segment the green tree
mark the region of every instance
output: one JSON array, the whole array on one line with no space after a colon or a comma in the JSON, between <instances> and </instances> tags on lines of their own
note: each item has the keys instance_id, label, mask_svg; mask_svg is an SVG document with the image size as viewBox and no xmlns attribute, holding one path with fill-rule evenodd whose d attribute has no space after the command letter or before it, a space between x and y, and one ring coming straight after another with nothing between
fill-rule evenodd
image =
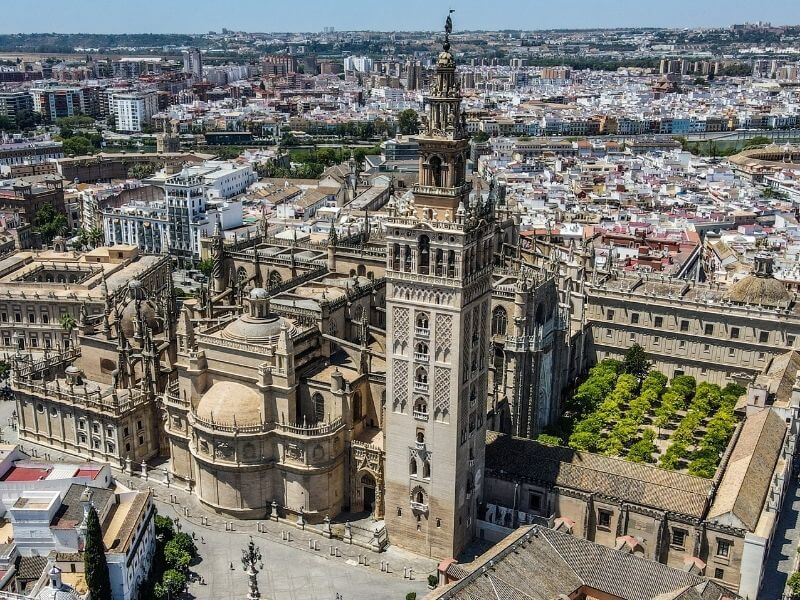
<instances>
[{"instance_id":1,"label":"green tree","mask_svg":"<svg viewBox=\"0 0 800 600\"><path fill-rule=\"evenodd\" d=\"M170 569L176 570L184 573L187 571L192 558L190 554L182 548L179 542L174 538L165 544L164 551L164 556L166 563Z\"/></svg>"},{"instance_id":2,"label":"green tree","mask_svg":"<svg viewBox=\"0 0 800 600\"><path fill-rule=\"evenodd\" d=\"M87 516L86 533L86 539L84 549L84 567L87 586L94 600L111 600L111 586L99 519L95 509L92 505Z\"/></svg>"},{"instance_id":3,"label":"green tree","mask_svg":"<svg viewBox=\"0 0 800 600\"><path fill-rule=\"evenodd\" d=\"M0 115L0 131L8 131L16 129L16 125L11 118L4 115Z\"/></svg>"},{"instance_id":4,"label":"green tree","mask_svg":"<svg viewBox=\"0 0 800 600\"><path fill-rule=\"evenodd\" d=\"M209 258L200 261L197 266L198 270L203 274L208 277L212 274L213 268L213 260Z\"/></svg>"},{"instance_id":5,"label":"green tree","mask_svg":"<svg viewBox=\"0 0 800 600\"><path fill-rule=\"evenodd\" d=\"M419 132L420 123L419 116L416 110L412 109L405 109L398 114L398 129L401 134L406 135L413 135Z\"/></svg>"},{"instance_id":6,"label":"green tree","mask_svg":"<svg viewBox=\"0 0 800 600\"><path fill-rule=\"evenodd\" d=\"M104 238L104 233L100 228L96 227L92 227L87 233L89 242L93 248L102 245Z\"/></svg>"},{"instance_id":7,"label":"green tree","mask_svg":"<svg viewBox=\"0 0 800 600\"><path fill-rule=\"evenodd\" d=\"M643 433L641 439L632 445L627 455L627 459L633 462L653 463L653 454L658 450L654 442L655 433L650 429L646 429Z\"/></svg>"},{"instance_id":8,"label":"green tree","mask_svg":"<svg viewBox=\"0 0 800 600\"><path fill-rule=\"evenodd\" d=\"M66 155L82 156L92 154L94 150L94 146L89 138L82 136L76 136L63 139L63 150Z\"/></svg>"},{"instance_id":9,"label":"green tree","mask_svg":"<svg viewBox=\"0 0 800 600\"><path fill-rule=\"evenodd\" d=\"M800 572L795 572L790 575L788 579L787 584L791 592L793 598L800 597Z\"/></svg>"},{"instance_id":10,"label":"green tree","mask_svg":"<svg viewBox=\"0 0 800 600\"><path fill-rule=\"evenodd\" d=\"M62 328L65 332L69 333L76 327L77 323L73 315L67 313L62 315L59 321Z\"/></svg>"},{"instance_id":11,"label":"green tree","mask_svg":"<svg viewBox=\"0 0 800 600\"><path fill-rule=\"evenodd\" d=\"M41 236L43 241L48 244L57 236L66 234L68 229L65 215L57 210L52 204L45 204L35 213L33 221L34 229Z\"/></svg>"},{"instance_id":12,"label":"green tree","mask_svg":"<svg viewBox=\"0 0 800 600\"><path fill-rule=\"evenodd\" d=\"M542 444L550 446L562 446L562 441L559 437L552 435L543 433L538 435L536 441Z\"/></svg>"},{"instance_id":13,"label":"green tree","mask_svg":"<svg viewBox=\"0 0 800 600\"><path fill-rule=\"evenodd\" d=\"M187 578L185 574L177 570L171 569L164 572L161 582L156 584L155 589L155 595L159 600L176 599L183 593L187 583Z\"/></svg>"},{"instance_id":14,"label":"green tree","mask_svg":"<svg viewBox=\"0 0 800 600\"><path fill-rule=\"evenodd\" d=\"M489 140L489 135L484 131L477 131L472 137L473 140L478 143L483 143Z\"/></svg>"},{"instance_id":15,"label":"green tree","mask_svg":"<svg viewBox=\"0 0 800 600\"><path fill-rule=\"evenodd\" d=\"M174 544L174 547L186 553L193 559L197 557L197 548L191 536L183 531L179 533L175 534L173 538L167 545Z\"/></svg>"},{"instance_id":16,"label":"green tree","mask_svg":"<svg viewBox=\"0 0 800 600\"><path fill-rule=\"evenodd\" d=\"M638 344L634 344L626 351L623 362L623 371L636 377L641 380L646 376L649 371L651 366L642 347Z\"/></svg>"},{"instance_id":17,"label":"green tree","mask_svg":"<svg viewBox=\"0 0 800 600\"><path fill-rule=\"evenodd\" d=\"M172 519L160 515L156 515L155 520L155 529L156 537L165 544L174 537L174 524Z\"/></svg>"}]
</instances>

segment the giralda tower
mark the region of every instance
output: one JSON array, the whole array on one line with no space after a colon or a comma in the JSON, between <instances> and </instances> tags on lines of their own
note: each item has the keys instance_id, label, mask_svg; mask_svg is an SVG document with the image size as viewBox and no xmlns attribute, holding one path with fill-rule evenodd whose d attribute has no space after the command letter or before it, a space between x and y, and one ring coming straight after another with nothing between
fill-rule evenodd
<instances>
[{"instance_id":1,"label":"giralda tower","mask_svg":"<svg viewBox=\"0 0 800 600\"><path fill-rule=\"evenodd\" d=\"M419 137L419 182L404 201L389 204L387 270L387 371L385 512L390 543L438 558L454 557L471 541L475 530L476 508L481 492L484 461L487 378L487 343L489 332L494 216L491 200L472 193L472 184L465 179L469 147L454 59L450 51L451 16L447 17L442 53L438 56L433 83L426 98L427 118L423 133Z\"/></svg>"}]
</instances>

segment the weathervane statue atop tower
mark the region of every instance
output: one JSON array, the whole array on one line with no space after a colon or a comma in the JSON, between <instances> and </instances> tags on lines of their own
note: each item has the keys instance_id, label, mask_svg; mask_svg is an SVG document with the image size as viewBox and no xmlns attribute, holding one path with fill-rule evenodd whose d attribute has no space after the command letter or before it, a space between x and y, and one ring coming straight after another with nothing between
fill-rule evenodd
<instances>
[{"instance_id":1,"label":"weathervane statue atop tower","mask_svg":"<svg viewBox=\"0 0 800 600\"><path fill-rule=\"evenodd\" d=\"M455 9L449 9L449 12L446 18L445 27L444 26L445 34L445 38L444 47L445 51L448 51L450 46L449 41L449 36L452 32L452 23L451 14L455 12Z\"/></svg>"}]
</instances>

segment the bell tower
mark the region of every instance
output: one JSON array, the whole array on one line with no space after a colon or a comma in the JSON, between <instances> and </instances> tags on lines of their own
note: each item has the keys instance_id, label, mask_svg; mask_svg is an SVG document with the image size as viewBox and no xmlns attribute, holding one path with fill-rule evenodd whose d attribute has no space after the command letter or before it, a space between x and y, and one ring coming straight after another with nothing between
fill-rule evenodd
<instances>
[{"instance_id":1,"label":"bell tower","mask_svg":"<svg viewBox=\"0 0 800 600\"><path fill-rule=\"evenodd\" d=\"M494 222L492 199L474 193L466 177L468 139L461 110L461 99L449 38L453 25L448 15L442 52L438 56L434 81L427 99L427 124L418 139L420 150L420 180L407 198L389 204L386 292L387 328L386 482L385 511L390 543L441 559L457 556L474 536L477 502L481 495L485 442L485 425L488 367L487 363Z\"/></svg>"}]
</instances>

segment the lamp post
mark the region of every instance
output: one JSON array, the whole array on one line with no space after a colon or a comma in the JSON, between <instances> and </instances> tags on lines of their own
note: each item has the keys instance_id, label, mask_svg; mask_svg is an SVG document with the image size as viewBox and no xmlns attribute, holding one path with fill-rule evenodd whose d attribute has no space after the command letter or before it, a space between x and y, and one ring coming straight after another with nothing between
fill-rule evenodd
<instances>
[{"instance_id":1,"label":"lamp post","mask_svg":"<svg viewBox=\"0 0 800 600\"><path fill-rule=\"evenodd\" d=\"M248 574L249 580L249 587L248 600L259 600L261 597L258 585L257 576L259 571L256 567L257 563L262 568L261 561L262 559L260 549L254 543L252 535L247 548L242 550L242 560L243 570Z\"/></svg>"}]
</instances>

